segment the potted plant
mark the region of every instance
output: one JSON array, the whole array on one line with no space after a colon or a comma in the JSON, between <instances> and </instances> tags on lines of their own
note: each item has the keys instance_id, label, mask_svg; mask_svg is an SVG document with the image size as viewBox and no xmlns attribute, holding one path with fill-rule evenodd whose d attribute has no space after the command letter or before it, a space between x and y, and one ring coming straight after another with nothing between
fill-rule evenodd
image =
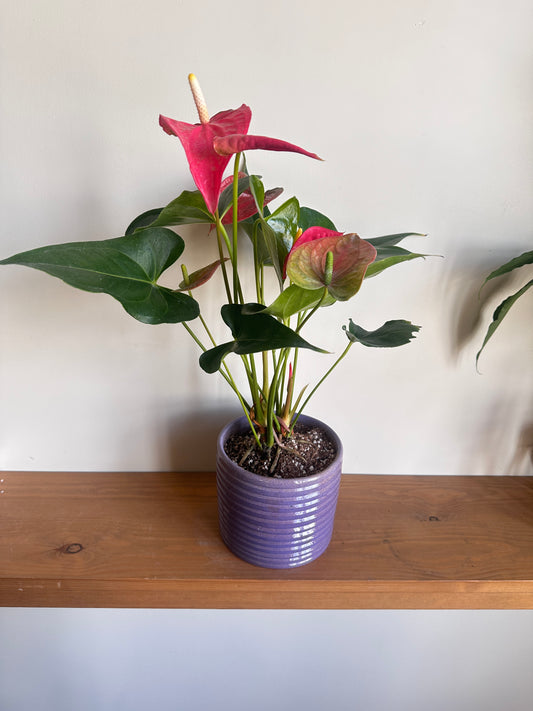
<instances>
[{"instance_id":1,"label":"potted plant","mask_svg":"<svg viewBox=\"0 0 533 711\"><path fill-rule=\"evenodd\" d=\"M317 389L356 343L369 347L396 347L408 343L420 328L404 320L392 320L369 332L352 321L343 327L348 341L343 352L309 390L296 382L301 351L325 352L307 336L307 325L318 310L355 297L364 279L376 276L393 265L422 256L398 246L404 238L415 233L400 233L363 241L356 233L339 231L328 217L291 197L273 211L267 206L283 192L280 188L266 189L258 175L249 172L243 154L254 149L294 152L315 160L319 156L283 140L248 134L252 111L246 106L220 112L210 118L197 79L191 74L189 79L200 122L191 124L160 116L160 125L167 133L177 137L184 148L196 190L185 190L165 207L143 212L119 238L53 245L23 252L0 262L32 267L46 272L81 290L111 294L131 316L146 324L181 323L201 351L199 365L206 373L218 373L232 390L242 407L243 417L225 427L218 440L217 469L220 526L223 539L235 553L249 562L268 567L290 567L310 562L324 551L330 540L341 472L342 445L330 427L302 413ZM173 289L157 284L161 275L182 256L186 244L171 227L202 222L212 233L213 255L192 272L181 262L182 281ZM193 294L216 273L224 285L221 316L232 335L222 343L216 342ZM241 275L248 268L254 270L253 294L245 293ZM243 368L247 392L242 391L233 375L236 363ZM275 293L271 293L266 275L272 273ZM233 170L227 178L223 175L233 156ZM245 253L242 240L249 240L251 246ZM249 264L243 263L243 252L249 256Z\"/></svg>"}]
</instances>

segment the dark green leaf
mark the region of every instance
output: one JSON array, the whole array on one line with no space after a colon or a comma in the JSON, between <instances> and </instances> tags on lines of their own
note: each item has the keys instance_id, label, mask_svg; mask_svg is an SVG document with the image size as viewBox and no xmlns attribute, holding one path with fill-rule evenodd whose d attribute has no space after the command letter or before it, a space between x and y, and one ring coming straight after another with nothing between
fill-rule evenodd
<instances>
[{"instance_id":1,"label":"dark green leaf","mask_svg":"<svg viewBox=\"0 0 533 711\"><path fill-rule=\"evenodd\" d=\"M490 280L508 273L516 269L529 264L533 264L533 251L528 251L515 258L512 259L492 272L485 280L484 284Z\"/></svg>"},{"instance_id":2,"label":"dark green leaf","mask_svg":"<svg viewBox=\"0 0 533 711\"><path fill-rule=\"evenodd\" d=\"M300 207L299 226L303 231L311 227L316 226L337 231L333 222L327 217L321 213L311 208L305 207Z\"/></svg>"},{"instance_id":3,"label":"dark green leaf","mask_svg":"<svg viewBox=\"0 0 533 711\"><path fill-rule=\"evenodd\" d=\"M242 355L285 348L306 348L320 352L326 352L310 344L293 331L268 314L264 313L265 307L258 304L247 304L243 305L233 304L223 306L221 310L222 318L231 329L234 340L204 352L200 357L200 365L204 371L211 373L218 370L224 357L231 352Z\"/></svg>"},{"instance_id":4,"label":"dark green leaf","mask_svg":"<svg viewBox=\"0 0 533 711\"><path fill-rule=\"evenodd\" d=\"M126 231L125 234L127 236L131 234L138 229L142 229L152 224L162 212L163 208L157 208L150 210L143 213L137 217L131 222Z\"/></svg>"},{"instance_id":5,"label":"dark green leaf","mask_svg":"<svg viewBox=\"0 0 533 711\"><path fill-rule=\"evenodd\" d=\"M368 331L355 324L350 318L349 327L343 326L347 336L351 342L358 342L368 347L388 348L401 346L407 344L413 338L415 333L421 328L405 320L394 320L388 321L375 331Z\"/></svg>"},{"instance_id":6,"label":"dark green leaf","mask_svg":"<svg viewBox=\"0 0 533 711\"><path fill-rule=\"evenodd\" d=\"M533 278L514 294L508 297L498 306L493 315L493 319L487 331L481 348L476 356L476 364L485 346L514 304L527 290L533 286Z\"/></svg>"},{"instance_id":7,"label":"dark green leaf","mask_svg":"<svg viewBox=\"0 0 533 711\"><path fill-rule=\"evenodd\" d=\"M87 291L108 294L119 301L130 315L143 322L152 324L173 323L194 319L199 313L198 304L190 297L157 285L156 281L163 272L178 259L184 248L183 240L171 230L160 228L146 228L134 234L110 240L70 243L48 246L28 251L3 260L0 264L18 264L38 269L61 279L71 286Z\"/></svg>"},{"instance_id":8,"label":"dark green leaf","mask_svg":"<svg viewBox=\"0 0 533 711\"><path fill-rule=\"evenodd\" d=\"M213 223L214 220L207 208L203 197L199 191L183 191L178 197L166 206L152 224L152 226L171 226L187 224L204 223Z\"/></svg>"}]
</instances>

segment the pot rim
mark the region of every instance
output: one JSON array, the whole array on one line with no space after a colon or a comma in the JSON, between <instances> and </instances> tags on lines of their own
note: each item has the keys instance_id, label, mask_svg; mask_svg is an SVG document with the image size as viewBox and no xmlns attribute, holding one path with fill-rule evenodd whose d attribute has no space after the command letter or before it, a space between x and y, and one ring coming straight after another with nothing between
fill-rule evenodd
<instances>
[{"instance_id":1,"label":"pot rim","mask_svg":"<svg viewBox=\"0 0 533 711\"><path fill-rule=\"evenodd\" d=\"M230 435L240 430L245 430L249 428L247 418L243 415L227 423L220 432L217 438L217 455L229 462L235 467L241 477L246 477L251 481L260 481L262 486L278 487L283 486L290 488L305 484L309 485L332 474L338 465L339 459L342 463L343 451L342 442L337 434L329 425L318 419L308 415L301 415L298 420L305 424L317 426L323 429L336 447L336 455L333 461L324 469L317 473L302 477L286 478L267 477L245 469L228 457L224 449L224 443Z\"/></svg>"}]
</instances>

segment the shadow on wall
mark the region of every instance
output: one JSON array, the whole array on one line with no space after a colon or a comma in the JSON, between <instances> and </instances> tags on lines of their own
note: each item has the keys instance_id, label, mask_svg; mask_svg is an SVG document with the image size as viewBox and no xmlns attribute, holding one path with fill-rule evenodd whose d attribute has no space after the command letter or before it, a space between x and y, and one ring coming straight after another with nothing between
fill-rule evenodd
<instances>
[{"instance_id":1,"label":"shadow on wall","mask_svg":"<svg viewBox=\"0 0 533 711\"><path fill-rule=\"evenodd\" d=\"M180 472L189 471L214 471L216 455L216 440L218 434L225 424L242 414L234 407L227 406L216 409L193 410L175 417L165 419L164 426L166 430L163 436L161 445L167 454L161 455L161 464L165 470Z\"/></svg>"},{"instance_id":2,"label":"shadow on wall","mask_svg":"<svg viewBox=\"0 0 533 711\"><path fill-rule=\"evenodd\" d=\"M526 365L522 372L513 370L513 350L508 345L510 323L504 323L487 346L484 356L491 349L506 350L501 357L504 364L504 371L499 370L500 386L500 392L493 398L479 429L479 437L469 463L472 471L481 471L486 474L533 475L533 367ZM448 265L448 279L443 286L447 302L452 305L448 313L450 356L455 364L467 350L475 373L475 355L481 347L494 311L501 301L523 285L523 273L505 275L482 286L488 274L521 250L517 248L504 255L498 253L488 262L481 263L477 254L469 265L467 259L456 265ZM478 373L477 378L487 377L486 387L494 390L494 380ZM520 363L527 364L528 354L524 353ZM486 447L479 451L479 443L485 443Z\"/></svg>"}]
</instances>

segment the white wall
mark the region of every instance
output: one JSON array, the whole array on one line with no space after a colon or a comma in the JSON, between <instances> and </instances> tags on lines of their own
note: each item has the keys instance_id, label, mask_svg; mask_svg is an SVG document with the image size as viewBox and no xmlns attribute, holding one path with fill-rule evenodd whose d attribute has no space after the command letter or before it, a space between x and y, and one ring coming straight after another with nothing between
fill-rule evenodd
<instances>
[{"instance_id":1,"label":"white wall","mask_svg":"<svg viewBox=\"0 0 533 711\"><path fill-rule=\"evenodd\" d=\"M531 296L516 307L481 361L482 376L475 372L474 356L500 292L479 303L476 293L487 271L510 256L530 248L533 219L533 84L533 9L529 0L421 0L360 2L301 0L263 4L154 0L149 3L120 0L28 0L3 4L0 27L1 257L52 242L120 236L133 215L166 202L191 183L178 141L165 135L156 123L159 112L184 120L196 120L185 77L192 70L200 77L211 113L247 102L254 112L252 132L285 138L317 152L327 160L319 164L294 155L250 153L249 166L291 195L331 216L341 229L371 236L412 229L431 234L409 245L443 256L405 265L365 284L357 299L324 316L315 331L324 346L338 352L345 340L340 327L350 317L371 329L389 318L408 318L424 327L415 343L397 351L353 350L308 411L330 422L346 443L346 472L437 474L531 474L532 368ZM148 327L129 319L111 298L78 292L38 272L11 267L0 270L2 348L0 354L0 465L3 469L92 470L212 469L215 431L238 410L222 382L199 371L196 351L179 326ZM476 679L484 679L493 700L503 684L510 700L505 708L526 709L515 676L531 646L531 615L515 613L521 623L507 628L507 616L467 615L482 640L507 654L498 658L499 679L468 644L466 654ZM306 613L312 624L328 624L330 648L343 650L341 669L326 665L331 707L348 708L340 677L359 666L378 629L383 650L397 649L394 628L406 618L399 613L358 613L366 626L347 640L336 620L355 617ZM435 677L421 679L416 670L430 652L439 689L444 688L446 660L467 633L458 625L454 640L446 636L448 617L430 613L410 618L402 634L413 639L422 620L431 620L441 644L423 650L414 643L401 650L411 671L398 681L396 708L427 708L426 699L413 700L412 684L432 695ZM43 648L43 675L58 654L74 681L70 693L91 693L60 653L72 617L46 611L13 611L4 619L9 626L23 621L27 635ZM122 624L138 625L139 615L112 616L100 611L79 613L75 637L94 659L98 642L85 625L96 618L120 632ZM251 620L274 668L281 668L270 629L271 612L230 617L241 635ZM168 614L167 620L180 621L183 646L195 644L190 618L212 627L212 645L228 617L222 613ZM127 642L115 649L136 657L122 679L142 665L147 644L158 646L146 613L135 652ZM211 241L196 229L186 229L190 269L206 264ZM371 700L389 663L377 655L370 674L360 677ZM213 322L215 284L205 287L201 303ZM174 707L173 683L159 679L162 703ZM13 640L13 658L23 660L32 644ZM329 358L313 357L306 369L310 380ZM284 640L295 649L308 646L306 632ZM199 660L187 658L186 667L195 676L205 670ZM166 664L164 643L152 652L161 665ZM136 707L143 708L149 692L142 687ZM0 669L0 690L9 674L10 664ZM25 708L14 695L8 711ZM448 707L461 708L452 694Z\"/></svg>"}]
</instances>

